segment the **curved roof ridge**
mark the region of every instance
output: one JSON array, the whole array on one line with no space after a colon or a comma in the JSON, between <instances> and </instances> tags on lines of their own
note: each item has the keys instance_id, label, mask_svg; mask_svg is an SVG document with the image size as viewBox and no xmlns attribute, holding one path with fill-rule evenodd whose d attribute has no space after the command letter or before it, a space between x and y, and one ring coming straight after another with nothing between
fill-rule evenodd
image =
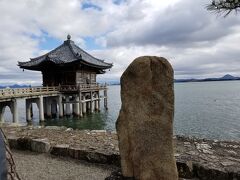
<instances>
[{"instance_id":1,"label":"curved roof ridge","mask_svg":"<svg viewBox=\"0 0 240 180\"><path fill-rule=\"evenodd\" d=\"M77 48L85 53L89 56L97 60L104 61L104 60L99 59L93 56L78 46L74 43L73 43L76 47ZM72 44L71 47L72 49Z\"/></svg>"},{"instance_id":2,"label":"curved roof ridge","mask_svg":"<svg viewBox=\"0 0 240 180\"><path fill-rule=\"evenodd\" d=\"M48 59L49 59L56 64L65 64L73 62L79 60L79 63L84 63L89 66L101 68L99 69L108 69L112 67L113 65L112 63L108 63L101 59L99 59L93 56L75 44L73 40L67 39L69 40L65 40L63 44L62 44L56 48L45 54L34 58L30 58L30 61L22 62L18 62L18 65L22 68L33 69L37 69L40 64Z\"/></svg>"},{"instance_id":3,"label":"curved roof ridge","mask_svg":"<svg viewBox=\"0 0 240 180\"><path fill-rule=\"evenodd\" d=\"M68 44L69 47L71 51L77 59L78 58L79 58L76 53L75 53L71 44L73 43L75 45L74 41L70 41Z\"/></svg>"},{"instance_id":4,"label":"curved roof ridge","mask_svg":"<svg viewBox=\"0 0 240 180\"><path fill-rule=\"evenodd\" d=\"M91 64L95 64L92 62L92 63L87 61L89 60L88 59L84 59L83 55L81 54L83 53L91 58L97 62L98 61L99 63L103 63L102 67L103 66L108 65L112 66L112 63L108 63L101 59L99 59L93 56L78 46L73 42L74 43L69 43L71 47L72 51L73 49L74 54L76 54L80 52L75 52L74 49L75 48L81 51L80 53L82 56L82 60L87 62L87 63ZM74 46L76 47L73 47Z\"/></svg>"},{"instance_id":5,"label":"curved roof ridge","mask_svg":"<svg viewBox=\"0 0 240 180\"><path fill-rule=\"evenodd\" d=\"M30 58L30 60L34 60L33 61L48 55L53 52L61 48L64 44L65 43L62 44L56 48L43 55L33 58Z\"/></svg>"}]
</instances>

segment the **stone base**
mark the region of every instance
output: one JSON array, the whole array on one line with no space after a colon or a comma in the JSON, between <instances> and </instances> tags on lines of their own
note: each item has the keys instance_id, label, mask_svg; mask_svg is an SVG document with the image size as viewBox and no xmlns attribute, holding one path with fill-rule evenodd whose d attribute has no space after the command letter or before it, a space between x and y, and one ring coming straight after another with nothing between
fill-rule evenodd
<instances>
[{"instance_id":1,"label":"stone base","mask_svg":"<svg viewBox=\"0 0 240 180\"><path fill-rule=\"evenodd\" d=\"M136 180L133 178L125 177L124 178L120 169L116 169L118 170L113 171L110 176L105 178L105 180Z\"/></svg>"},{"instance_id":2,"label":"stone base","mask_svg":"<svg viewBox=\"0 0 240 180\"><path fill-rule=\"evenodd\" d=\"M120 157L118 151L116 133L103 131L80 131L76 130L66 131L67 128L59 127L49 127L45 128L35 127L4 127L3 129L8 139L9 145L11 149L26 150L53 154L59 156L64 156L95 163L102 163L111 164L114 166L120 167ZM194 179L194 178L210 180L240 180L240 142L230 141L207 140L178 136L174 138L175 144L175 156L177 161L177 165L179 177L189 179ZM109 178L118 177L118 173L113 172Z\"/></svg>"}]
</instances>

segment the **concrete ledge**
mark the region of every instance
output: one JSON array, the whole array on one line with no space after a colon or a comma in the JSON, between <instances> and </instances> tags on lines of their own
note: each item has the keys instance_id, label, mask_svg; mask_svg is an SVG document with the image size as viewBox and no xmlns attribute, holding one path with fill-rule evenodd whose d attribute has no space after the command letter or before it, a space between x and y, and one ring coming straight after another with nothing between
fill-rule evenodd
<instances>
[{"instance_id":1,"label":"concrete ledge","mask_svg":"<svg viewBox=\"0 0 240 180\"><path fill-rule=\"evenodd\" d=\"M47 139L37 139L23 138L15 137L11 137L9 138L8 139L9 145L11 149L24 150L29 150L35 152L44 153L48 153L51 148L51 146Z\"/></svg>"},{"instance_id":2,"label":"concrete ledge","mask_svg":"<svg viewBox=\"0 0 240 180\"><path fill-rule=\"evenodd\" d=\"M31 151L42 153L48 153L50 151L51 147L50 143L49 143L48 139L44 138L46 139L33 139L30 141L31 147Z\"/></svg>"},{"instance_id":3,"label":"concrete ledge","mask_svg":"<svg viewBox=\"0 0 240 180\"><path fill-rule=\"evenodd\" d=\"M31 150L31 139L27 138L13 137L9 137L11 138L8 138L9 145L11 149L24 150Z\"/></svg>"}]
</instances>

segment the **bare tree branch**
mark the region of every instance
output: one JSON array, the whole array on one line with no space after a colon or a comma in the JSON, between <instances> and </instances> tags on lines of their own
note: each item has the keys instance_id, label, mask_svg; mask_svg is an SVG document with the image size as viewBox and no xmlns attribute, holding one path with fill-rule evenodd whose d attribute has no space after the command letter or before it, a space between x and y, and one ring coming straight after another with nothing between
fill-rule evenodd
<instances>
[{"instance_id":1,"label":"bare tree branch","mask_svg":"<svg viewBox=\"0 0 240 180\"><path fill-rule=\"evenodd\" d=\"M7 140L7 138L2 129L0 127L0 132L2 135L5 145L6 152L7 168L8 168L7 177L8 180L21 180L16 170L16 166L14 160L14 159L10 150Z\"/></svg>"},{"instance_id":2,"label":"bare tree branch","mask_svg":"<svg viewBox=\"0 0 240 180\"><path fill-rule=\"evenodd\" d=\"M212 0L212 3L207 5L206 8L209 11L224 15L224 17L228 16L232 11L235 11L237 14L237 12L240 7L240 0Z\"/></svg>"}]
</instances>

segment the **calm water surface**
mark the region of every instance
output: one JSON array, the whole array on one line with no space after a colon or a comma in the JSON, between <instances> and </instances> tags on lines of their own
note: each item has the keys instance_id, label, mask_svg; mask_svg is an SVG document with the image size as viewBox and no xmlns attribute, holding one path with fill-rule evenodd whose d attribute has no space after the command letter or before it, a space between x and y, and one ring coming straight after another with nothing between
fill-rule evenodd
<instances>
[{"instance_id":1,"label":"calm water surface","mask_svg":"<svg viewBox=\"0 0 240 180\"><path fill-rule=\"evenodd\" d=\"M188 135L203 138L234 140L240 140L240 81L223 81L221 82L212 82L178 83L175 84L175 108L174 129L174 133L180 135ZM71 127L75 129L102 129L115 130L115 123L121 106L120 93L120 86L110 86L108 92L109 100L108 102L109 110L105 111L102 107L101 112L88 115L80 119L74 118L50 119L46 121L45 125L54 125ZM24 103L23 101L19 103L20 124L26 124L25 119L25 110ZM33 120L33 125L38 125L38 113L36 105L33 106L34 113ZM6 121L10 122L11 117L8 107L6 110L5 117Z\"/></svg>"}]
</instances>

